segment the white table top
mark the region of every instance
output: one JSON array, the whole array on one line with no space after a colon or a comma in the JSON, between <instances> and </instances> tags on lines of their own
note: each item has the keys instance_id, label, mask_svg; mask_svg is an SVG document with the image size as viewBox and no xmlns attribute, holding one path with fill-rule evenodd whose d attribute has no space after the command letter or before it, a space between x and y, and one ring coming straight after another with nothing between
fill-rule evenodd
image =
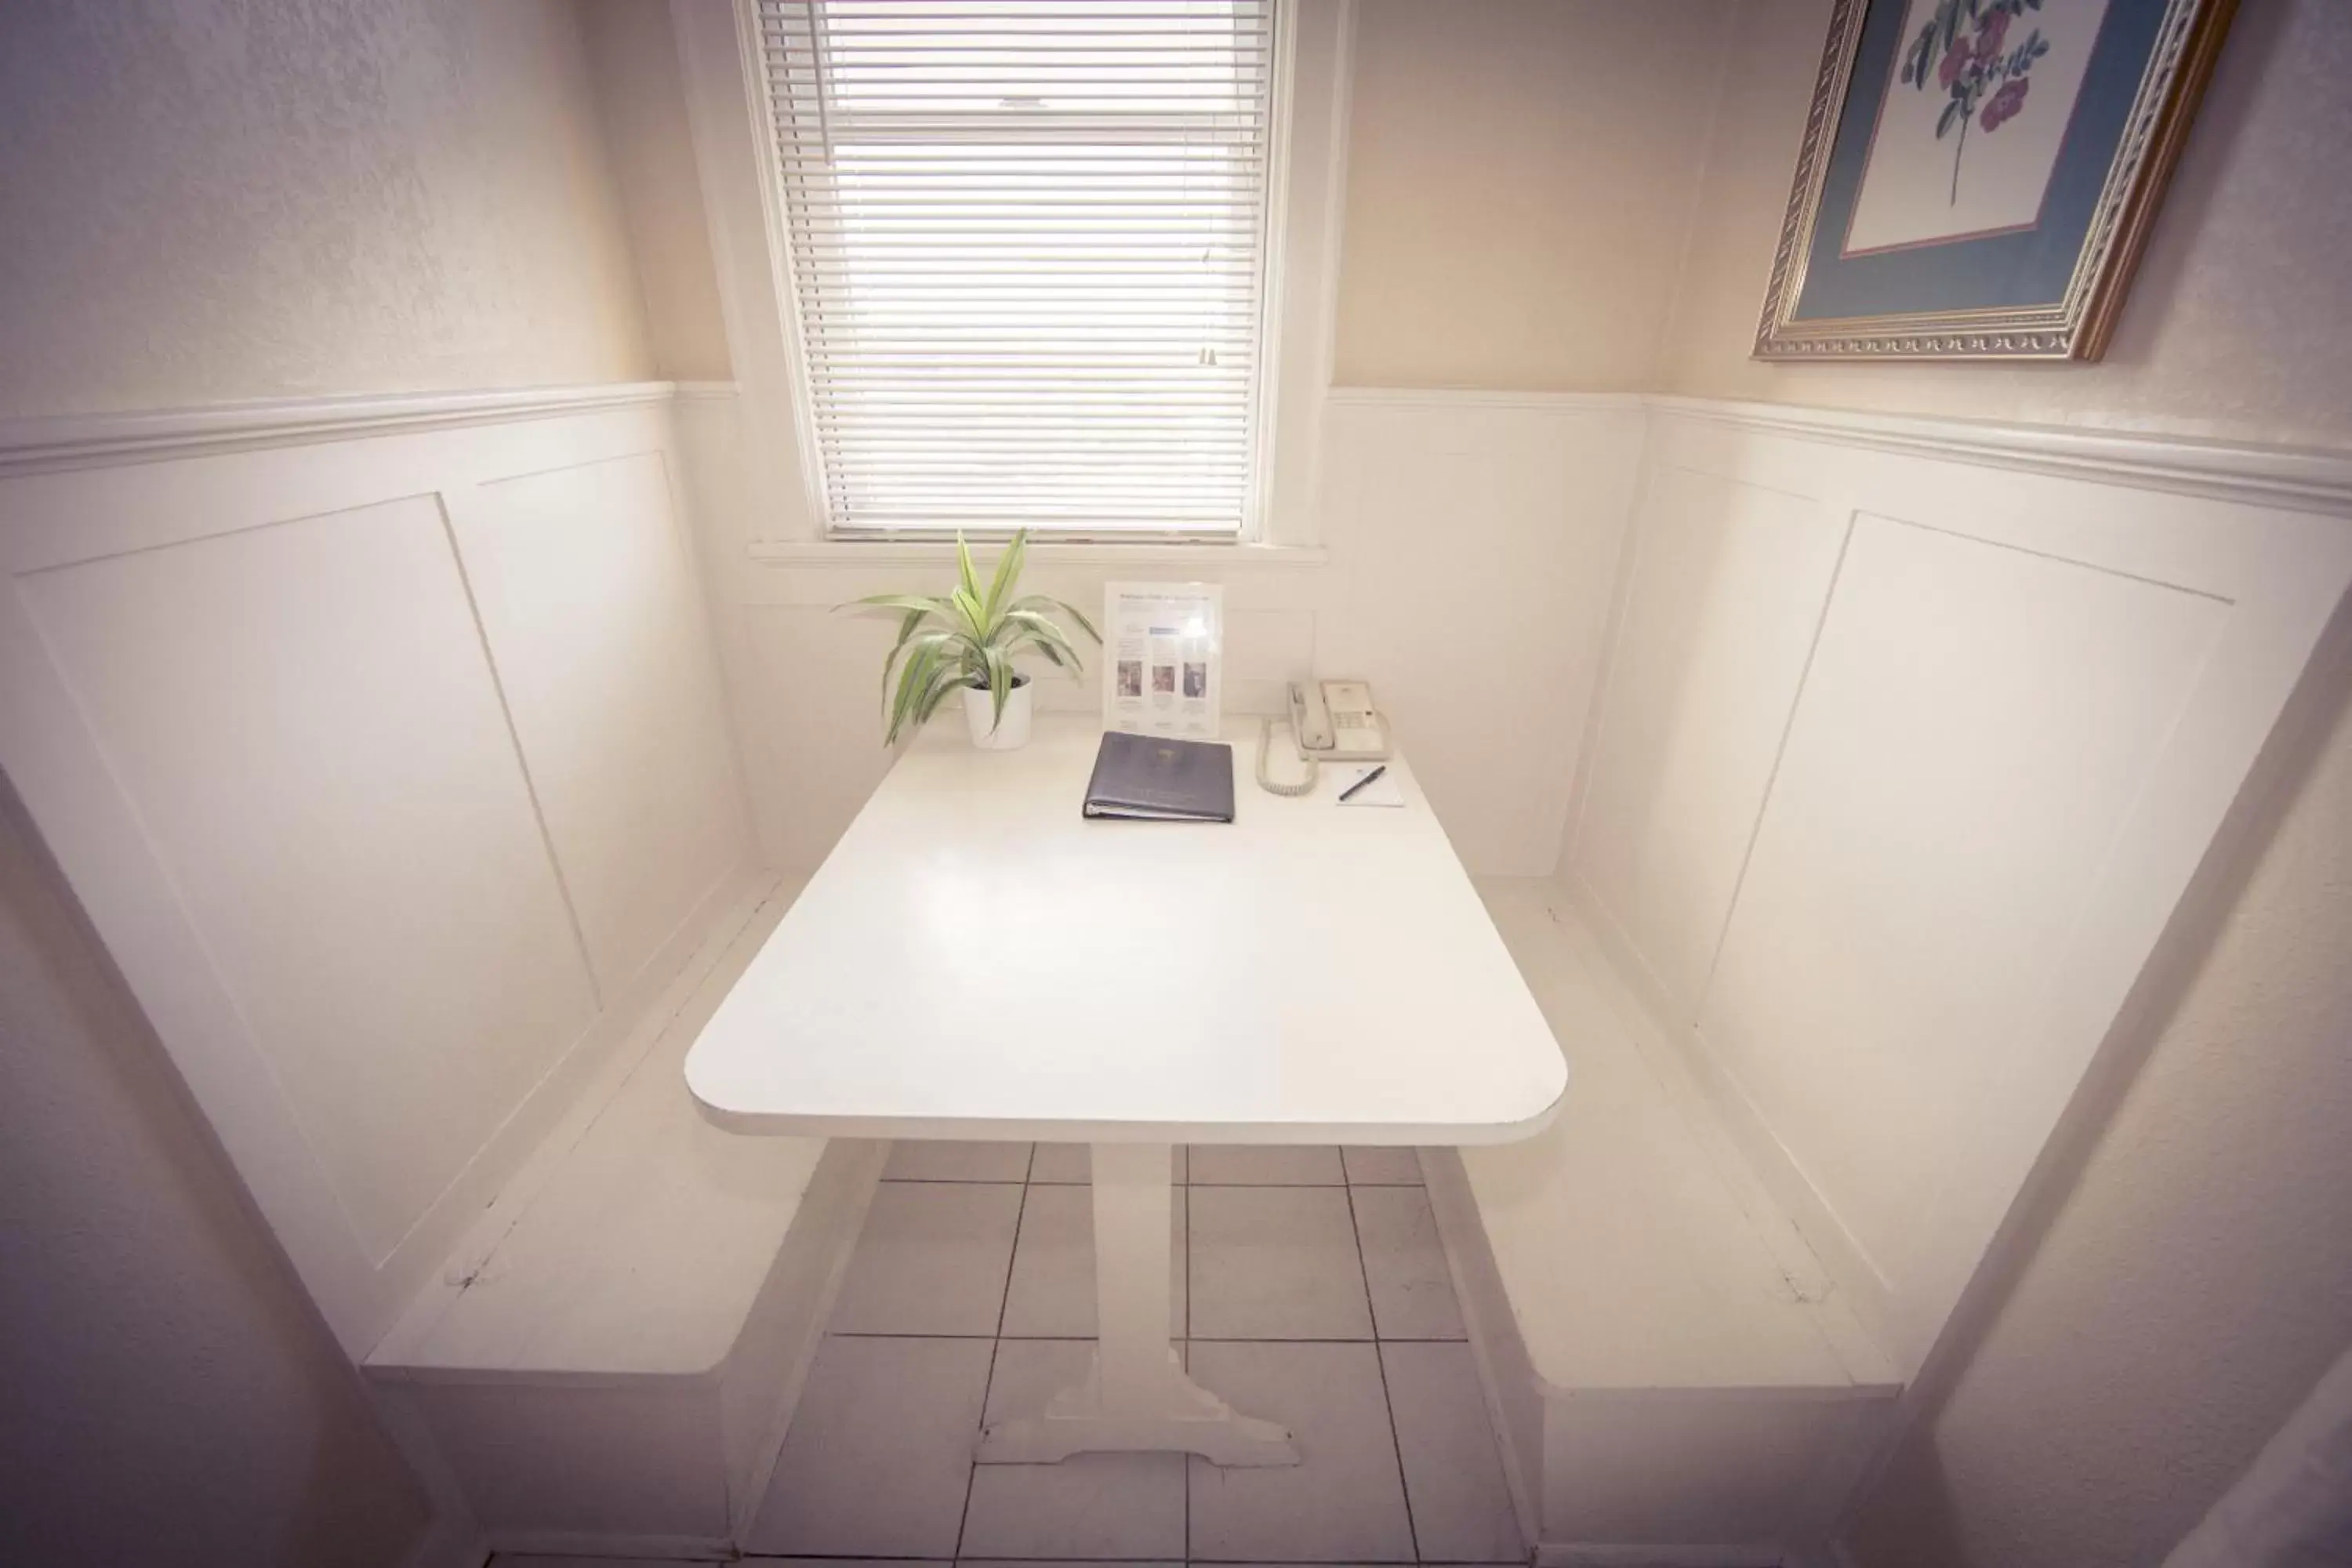
<instances>
[{"instance_id":1,"label":"white table top","mask_svg":"<svg viewBox=\"0 0 2352 1568\"><path fill-rule=\"evenodd\" d=\"M734 1131L900 1138L1426 1144L1497 1143L1530 1135L1549 1121L1567 1079L1561 1051L1401 755L1391 763L1408 804L1402 808L1339 807L1333 796L1357 768L1328 765L1314 795L1280 799L1254 784L1256 721L1229 722L1237 773L1235 825L1086 821L1080 810L1100 731L1096 722L1040 715L1032 744L1018 752L980 752L943 722L900 758L688 1053L685 1077L707 1117Z\"/></svg>"}]
</instances>

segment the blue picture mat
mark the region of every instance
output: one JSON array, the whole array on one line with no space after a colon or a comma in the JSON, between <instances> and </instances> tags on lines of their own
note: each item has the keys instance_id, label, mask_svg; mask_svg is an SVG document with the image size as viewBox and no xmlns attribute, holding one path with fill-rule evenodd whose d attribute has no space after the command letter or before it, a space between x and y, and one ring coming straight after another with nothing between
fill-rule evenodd
<instances>
[{"instance_id":1,"label":"blue picture mat","mask_svg":"<svg viewBox=\"0 0 2352 1568\"><path fill-rule=\"evenodd\" d=\"M1888 91L1917 92L1896 79L1894 61L1905 40L1906 0L1870 0L1812 230L1807 276L1792 319L1799 321L2058 304L2073 275L2167 9L2167 0L2113 0L2098 35L2037 225L2029 229L1849 258L1839 255L1858 195L1882 100ZM1941 100L1922 93L1923 109Z\"/></svg>"}]
</instances>

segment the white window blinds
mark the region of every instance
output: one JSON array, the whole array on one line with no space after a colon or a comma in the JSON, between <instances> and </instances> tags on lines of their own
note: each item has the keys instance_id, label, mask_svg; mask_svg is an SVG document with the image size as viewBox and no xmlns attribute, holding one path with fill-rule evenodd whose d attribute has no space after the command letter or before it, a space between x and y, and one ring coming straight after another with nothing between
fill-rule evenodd
<instances>
[{"instance_id":1,"label":"white window blinds","mask_svg":"<svg viewBox=\"0 0 2352 1568\"><path fill-rule=\"evenodd\" d=\"M758 0L807 389L831 528L843 532L987 532L1024 526L1080 533L1234 534L1243 529L1253 487L1267 199L1275 0Z\"/></svg>"}]
</instances>

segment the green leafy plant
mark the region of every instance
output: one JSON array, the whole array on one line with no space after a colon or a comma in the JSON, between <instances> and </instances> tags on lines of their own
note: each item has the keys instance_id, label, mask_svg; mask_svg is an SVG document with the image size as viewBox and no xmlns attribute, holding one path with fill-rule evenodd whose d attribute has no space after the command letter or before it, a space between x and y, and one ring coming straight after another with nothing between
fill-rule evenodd
<instances>
[{"instance_id":1,"label":"green leafy plant","mask_svg":"<svg viewBox=\"0 0 2352 1568\"><path fill-rule=\"evenodd\" d=\"M1026 530L1014 534L983 593L970 549L960 532L957 541L959 583L948 595L887 594L867 596L838 608L891 609L902 615L898 637L885 662L881 688L890 713L885 746L928 721L950 692L966 688L988 690L993 699L992 731L1001 723L1006 701L1024 677L1013 668L1014 656L1031 649L1076 678L1083 669L1076 650L1049 612L1060 611L1099 646L1100 635L1081 611L1065 602L1040 595L1013 598L1025 554Z\"/></svg>"}]
</instances>

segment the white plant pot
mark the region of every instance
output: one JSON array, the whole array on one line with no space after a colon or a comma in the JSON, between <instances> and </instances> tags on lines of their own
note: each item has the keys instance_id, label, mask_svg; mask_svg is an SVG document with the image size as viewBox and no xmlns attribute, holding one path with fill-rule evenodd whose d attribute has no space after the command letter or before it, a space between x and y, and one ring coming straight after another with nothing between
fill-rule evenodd
<instances>
[{"instance_id":1,"label":"white plant pot","mask_svg":"<svg viewBox=\"0 0 2352 1568\"><path fill-rule=\"evenodd\" d=\"M974 747L984 750L1011 750L1024 747L1030 739L1034 682L1025 676L1019 678L1006 700L1000 721L996 714L991 691L967 686L962 692L964 710Z\"/></svg>"}]
</instances>

